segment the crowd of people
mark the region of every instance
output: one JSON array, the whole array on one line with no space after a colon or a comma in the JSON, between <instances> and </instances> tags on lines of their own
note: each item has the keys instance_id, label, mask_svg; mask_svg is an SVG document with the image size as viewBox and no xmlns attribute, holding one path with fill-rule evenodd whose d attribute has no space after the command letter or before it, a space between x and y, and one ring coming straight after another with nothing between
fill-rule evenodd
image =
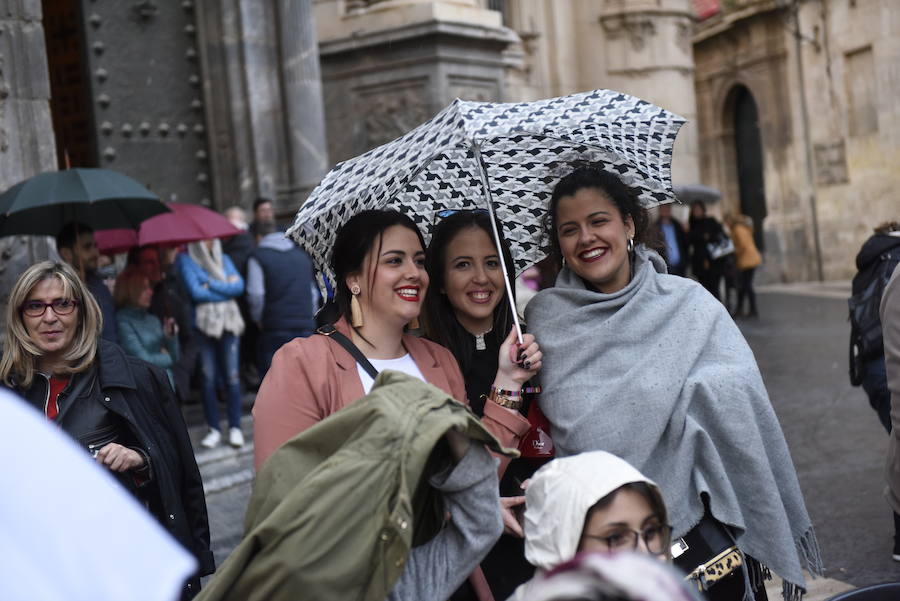
<instances>
[{"instance_id":1,"label":"crowd of people","mask_svg":"<svg viewBox=\"0 0 900 601\"><path fill-rule=\"evenodd\" d=\"M387 476L353 499L352 513L379 519L384 502L408 511L438 502L429 529L415 517L388 512L368 546L336 540L290 551L337 554L330 561L367 566L346 582L386 592L386 599L632 598L766 600L765 582L774 572L784 581L784 599L794 601L805 589L803 570L822 572L815 536L789 452L752 353L726 307L717 299L723 273L719 260L734 254L733 282L756 315L753 272L761 260L743 216L728 219L732 252L718 255L726 236L720 224L695 202L687 231L663 207L656 223L616 174L597 167L579 167L557 181L549 201L549 261L559 270L554 284L536 293L525 309L526 332L519 339L501 264L512 265L508 245L492 235L491 216L484 210L442 211L431 233L429 245L411 216L392 210L368 210L351 217L339 230L329 258L335 288L317 317L310 257L283 236L271 215L271 203L258 202L257 217L245 236L192 242L183 249L134 248L111 293L98 283L96 246L89 228L76 224L57 240L64 263L42 262L25 271L9 297L0 379L96 457L191 552L200 565L182 597L194 597L201 576L214 571L201 479L177 401L190 395L193 361L208 429L200 444L210 448L224 440L218 402L225 401L229 445L241 446L241 343L256 329L253 360L261 380L253 409L257 490L248 512L248 535L259 537L223 569L229 586L214 586L203 599L230 599L242 581L276 599L289 588L266 549L325 516L303 514L302 525L278 511L282 500L299 494L288 475L304 466L346 476L323 434L339 423L342 440L372 435L373 422L349 422L361 400L415 383L411 394L426 399L379 425L379 441L406 441L416 437L404 429L412 422L434 436L428 447L420 449L423 481L407 483L387 467L411 471L400 453L379 458ZM672 584L640 593L646 582L619 581L630 570L655 575L658 566L673 564L688 575L688 586L663 567L658 581ZM532 453L536 429L552 435L553 453ZM633 551L655 559L598 559L591 554ZM596 596L562 597L561 578ZM394 476L405 503L385 488ZM329 511L341 512L343 499L329 496ZM446 424L427 422L427 416L446 415ZM399 556L392 540L410 543ZM323 484L304 480L305 494ZM243 223L240 211L230 211L233 223Z\"/></svg>"},{"instance_id":2,"label":"crowd of people","mask_svg":"<svg viewBox=\"0 0 900 601\"><path fill-rule=\"evenodd\" d=\"M691 203L687 228L672 215L672 206L667 204L659 207L655 226L658 248L667 265L669 274L684 276L689 274L716 298L721 300L733 318L758 317L758 311L753 283L755 270L762 264L762 257L755 241L752 219L745 215L730 212L724 216L724 225L707 213L706 203L696 200Z\"/></svg>"}]
</instances>

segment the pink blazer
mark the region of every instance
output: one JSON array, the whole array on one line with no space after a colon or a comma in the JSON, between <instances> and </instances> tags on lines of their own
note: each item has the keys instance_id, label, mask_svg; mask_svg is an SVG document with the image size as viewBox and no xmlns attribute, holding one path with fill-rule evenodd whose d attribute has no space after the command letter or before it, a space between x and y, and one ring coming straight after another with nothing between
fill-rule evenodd
<instances>
[{"instance_id":1,"label":"pink blazer","mask_svg":"<svg viewBox=\"0 0 900 601\"><path fill-rule=\"evenodd\" d=\"M313 335L307 338L297 338L281 347L275 354L270 368L259 389L253 409L254 425L255 465L257 470L275 450L289 439L363 396L364 392L354 358L336 342L323 335ZM427 382L443 390L460 402L467 403L464 381L456 360L449 350L433 342L410 335L403 335L403 343ZM495 435L503 446L516 448L520 439L528 432L530 425L519 413L488 402L482 420L485 427ZM349 325L342 319L335 324L336 329L350 337ZM500 474L508 463L501 458Z\"/></svg>"}]
</instances>

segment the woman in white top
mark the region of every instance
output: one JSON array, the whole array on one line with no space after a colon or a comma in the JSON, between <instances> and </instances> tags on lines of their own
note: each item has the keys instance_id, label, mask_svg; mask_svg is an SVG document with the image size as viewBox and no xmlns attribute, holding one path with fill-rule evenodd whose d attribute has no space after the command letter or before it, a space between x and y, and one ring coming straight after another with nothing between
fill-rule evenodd
<instances>
[{"instance_id":1,"label":"woman in white top","mask_svg":"<svg viewBox=\"0 0 900 601\"><path fill-rule=\"evenodd\" d=\"M349 338L376 369L395 369L420 378L442 389L458 401L467 402L464 382L455 358L447 349L433 342L407 334L404 328L418 318L430 280L425 269L425 245L421 233L409 217L394 210L369 210L354 216L339 230L332 255L331 266L337 281L333 314L335 330ZM253 412L255 421L254 436L257 468L282 444L295 435L363 396L371 387L372 379L348 352L330 336L315 335L308 338L298 338L283 346L275 355L270 369L260 387ZM509 342L503 346L494 384L500 390L518 390L541 366L539 349L529 334L520 348ZM507 399L496 398L487 403L482 421L506 447L514 447L529 428L529 422L516 411L503 406Z\"/></svg>"}]
</instances>

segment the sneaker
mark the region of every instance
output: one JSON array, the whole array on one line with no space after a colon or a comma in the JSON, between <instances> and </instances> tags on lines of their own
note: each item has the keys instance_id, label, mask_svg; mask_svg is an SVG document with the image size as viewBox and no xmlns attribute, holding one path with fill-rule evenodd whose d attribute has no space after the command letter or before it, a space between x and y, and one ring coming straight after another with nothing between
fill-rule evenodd
<instances>
[{"instance_id":1,"label":"sneaker","mask_svg":"<svg viewBox=\"0 0 900 601\"><path fill-rule=\"evenodd\" d=\"M229 433L229 443L232 447L239 448L243 446L245 441L242 432L239 428L230 428Z\"/></svg>"},{"instance_id":2,"label":"sneaker","mask_svg":"<svg viewBox=\"0 0 900 601\"><path fill-rule=\"evenodd\" d=\"M211 428L207 434L203 438L200 443L202 447L209 448L213 448L220 444L221 438L221 434L219 430Z\"/></svg>"}]
</instances>

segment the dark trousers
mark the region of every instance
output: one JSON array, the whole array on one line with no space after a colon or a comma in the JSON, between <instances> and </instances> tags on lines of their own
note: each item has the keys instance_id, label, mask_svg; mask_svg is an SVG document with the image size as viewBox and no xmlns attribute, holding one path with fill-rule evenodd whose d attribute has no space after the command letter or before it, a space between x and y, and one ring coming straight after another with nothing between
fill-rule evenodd
<instances>
[{"instance_id":1,"label":"dark trousers","mask_svg":"<svg viewBox=\"0 0 900 601\"><path fill-rule=\"evenodd\" d=\"M274 354L285 344L298 337L307 337L312 334L312 330L263 330L259 331L257 346L257 368L259 375L260 383L265 376L271 364Z\"/></svg>"},{"instance_id":2,"label":"dark trousers","mask_svg":"<svg viewBox=\"0 0 900 601\"><path fill-rule=\"evenodd\" d=\"M757 315L757 310L756 295L753 286L753 280L755 268L739 270L737 306L735 308L735 313L740 313L743 309L745 297L749 302L749 314L753 316Z\"/></svg>"},{"instance_id":3,"label":"dark trousers","mask_svg":"<svg viewBox=\"0 0 900 601\"><path fill-rule=\"evenodd\" d=\"M891 395L887 385L885 359L883 355L875 359L866 362L864 366L864 373L862 386L868 397L871 407L876 412L881 423L889 434L892 432L891 414Z\"/></svg>"},{"instance_id":4,"label":"dark trousers","mask_svg":"<svg viewBox=\"0 0 900 601\"><path fill-rule=\"evenodd\" d=\"M721 300L720 290L721 274L716 271L708 270L707 271L696 274L700 284L712 294L717 300Z\"/></svg>"}]
</instances>

